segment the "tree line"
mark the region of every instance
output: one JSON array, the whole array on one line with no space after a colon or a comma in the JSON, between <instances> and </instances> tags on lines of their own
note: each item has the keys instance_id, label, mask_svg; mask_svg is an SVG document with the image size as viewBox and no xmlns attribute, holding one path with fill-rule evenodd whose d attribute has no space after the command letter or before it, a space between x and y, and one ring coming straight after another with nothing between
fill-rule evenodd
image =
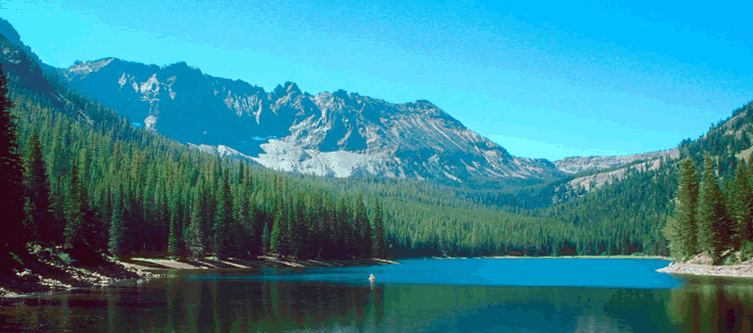
<instances>
[{"instance_id":1,"label":"tree line","mask_svg":"<svg viewBox=\"0 0 753 333\"><path fill-rule=\"evenodd\" d=\"M698 172L694 161L688 158L682 161L682 167L676 195L676 208L674 216L668 220L665 232L671 243L670 248L674 256L682 259L691 257L701 253L706 253L712 258L713 264L721 264L724 258L733 252L743 250L743 258L753 256L753 186L749 164L753 161L753 156L747 162L743 159L737 165L733 177L722 184L716 174L720 171L709 154L704 157L703 170L699 181Z\"/></svg>"},{"instance_id":2,"label":"tree line","mask_svg":"<svg viewBox=\"0 0 753 333\"><path fill-rule=\"evenodd\" d=\"M3 263L20 263L32 244L62 249L78 260L92 262L101 254L122 255L147 251L176 256L202 257L206 255L247 257L269 252L296 258L386 257L383 213L379 198L343 197L331 191L289 182L285 175L249 166L247 162L224 159L197 151L151 133L132 128L126 120L98 128L50 107L44 107L27 91L9 90L6 76L0 82L0 117L4 182L1 202L8 231L2 235Z\"/></svg>"},{"instance_id":3,"label":"tree line","mask_svg":"<svg viewBox=\"0 0 753 333\"><path fill-rule=\"evenodd\" d=\"M471 190L374 177L338 179L274 172L246 162L204 153L156 133L132 126L128 119L75 92L52 77L47 79L65 103L54 102L47 95L24 88L11 75L2 100L3 165L6 185L17 190L3 192L9 230L24 230L0 236L6 262L20 262L31 244L54 247L83 260L103 254L122 255L146 251L162 255L238 257L269 253L298 258L340 258L378 256L453 255L529 255L534 256L584 254L669 254L667 239L662 232L674 206L672 200L678 181L679 164L667 160L657 169L632 174L586 194L561 187L564 181L514 192ZM717 156L719 178L729 179L729 170L738 164L728 156L750 146L750 112L736 112L735 120L718 124L706 137L681 143L682 156L696 158L704 149ZM554 204L551 193L572 197L569 201Z\"/></svg>"}]
</instances>

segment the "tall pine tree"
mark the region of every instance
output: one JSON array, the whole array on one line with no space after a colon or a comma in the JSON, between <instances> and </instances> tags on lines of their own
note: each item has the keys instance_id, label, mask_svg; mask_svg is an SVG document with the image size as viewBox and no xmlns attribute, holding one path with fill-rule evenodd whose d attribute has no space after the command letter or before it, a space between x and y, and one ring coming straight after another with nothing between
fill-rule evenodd
<instances>
[{"instance_id":1,"label":"tall pine tree","mask_svg":"<svg viewBox=\"0 0 753 333\"><path fill-rule=\"evenodd\" d=\"M125 239L124 209L123 196L123 188L120 184L114 194L111 223L110 222L110 227L108 247L109 253L117 257L125 254L125 249L124 245Z\"/></svg>"},{"instance_id":2,"label":"tall pine tree","mask_svg":"<svg viewBox=\"0 0 753 333\"><path fill-rule=\"evenodd\" d=\"M17 128L16 119L12 114L13 105L8 94L8 79L0 67L0 176L0 211L3 215L3 232L0 232L0 271L8 272L19 265L13 255L21 257L26 255L25 245L27 232L24 227L24 201L23 169L22 160L19 154L17 140Z\"/></svg>"},{"instance_id":3,"label":"tall pine tree","mask_svg":"<svg viewBox=\"0 0 753 333\"><path fill-rule=\"evenodd\" d=\"M29 208L27 212L27 219L29 222L30 234L34 235L37 241L42 244L49 246L59 239L58 235L63 232L62 228L57 222L51 210L50 197L50 187L43 158L42 148L36 128L32 132L27 147L25 161L25 172L24 179Z\"/></svg>"},{"instance_id":4,"label":"tall pine tree","mask_svg":"<svg viewBox=\"0 0 753 333\"><path fill-rule=\"evenodd\" d=\"M677 204L675 211L675 222L673 226L675 236L672 240L673 244L673 248L678 250L681 257L693 256L699 252L697 233L696 209L697 209L699 191L698 176L693 160L689 158L682 161L678 189L675 196Z\"/></svg>"},{"instance_id":5,"label":"tall pine tree","mask_svg":"<svg viewBox=\"0 0 753 333\"><path fill-rule=\"evenodd\" d=\"M205 211L202 202L201 192L197 188L193 200L193 207L191 211L190 224L188 230L185 232L188 234L187 245L192 257L202 259L206 253L205 241L204 240L205 237L203 225Z\"/></svg>"},{"instance_id":6,"label":"tall pine tree","mask_svg":"<svg viewBox=\"0 0 753 333\"><path fill-rule=\"evenodd\" d=\"M222 175L220 182L220 190L218 200L217 199L218 205L215 216L213 227L214 243L214 251L219 260L224 260L229 256L229 252L233 251L230 235L231 228L234 226L233 215L233 201L228 180L227 175Z\"/></svg>"},{"instance_id":7,"label":"tall pine tree","mask_svg":"<svg viewBox=\"0 0 753 333\"><path fill-rule=\"evenodd\" d=\"M731 241L728 229L730 222L724 203L724 199L715 174L713 162L710 156L706 155L704 162L704 168L699 190L699 196L697 212L698 230L698 237L701 251L708 251L715 265L721 264L723 251L730 247Z\"/></svg>"},{"instance_id":8,"label":"tall pine tree","mask_svg":"<svg viewBox=\"0 0 753 333\"><path fill-rule=\"evenodd\" d=\"M747 164L744 160L740 160L736 169L734 183L734 189L731 194L731 199L732 205L730 213L732 219L734 223L735 235L733 241L735 248L739 248L747 242L753 241L753 215L751 211L751 206L753 202L753 195L749 183L750 182Z\"/></svg>"},{"instance_id":9,"label":"tall pine tree","mask_svg":"<svg viewBox=\"0 0 753 333\"><path fill-rule=\"evenodd\" d=\"M386 252L384 234L384 221L382 208L378 198L374 202L374 213L373 220L374 228L373 241L372 252L372 256L376 258L386 258Z\"/></svg>"}]
</instances>

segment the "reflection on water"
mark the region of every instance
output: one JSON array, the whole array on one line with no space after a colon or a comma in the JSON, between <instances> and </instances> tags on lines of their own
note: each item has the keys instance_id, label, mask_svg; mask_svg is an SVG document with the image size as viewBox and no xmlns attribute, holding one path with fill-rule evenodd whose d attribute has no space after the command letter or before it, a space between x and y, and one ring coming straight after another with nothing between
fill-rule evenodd
<instances>
[{"instance_id":1,"label":"reflection on water","mask_svg":"<svg viewBox=\"0 0 753 333\"><path fill-rule=\"evenodd\" d=\"M633 289L582 287L555 287L460 285L422 285L369 283L360 271L362 283L339 283L327 281L265 279L258 276L246 279L239 273L223 273L219 275L179 276L136 287L70 292L43 298L28 299L0 307L0 332L28 331L97 332L451 332L753 332L753 285L743 280L717 279L687 279L680 289Z\"/></svg>"}]
</instances>

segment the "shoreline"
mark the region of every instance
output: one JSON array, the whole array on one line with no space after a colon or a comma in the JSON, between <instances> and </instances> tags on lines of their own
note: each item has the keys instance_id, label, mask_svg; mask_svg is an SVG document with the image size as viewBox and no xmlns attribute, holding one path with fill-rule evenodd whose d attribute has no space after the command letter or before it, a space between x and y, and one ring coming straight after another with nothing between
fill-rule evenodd
<instances>
[{"instance_id":1,"label":"shoreline","mask_svg":"<svg viewBox=\"0 0 753 333\"><path fill-rule=\"evenodd\" d=\"M251 259L240 259L230 258L221 261L211 257L195 260L184 259L178 260L145 256L134 256L124 257L119 260L111 258L95 267L87 267L68 265L53 261L39 260L14 276L0 277L0 299L2 303L31 297L48 296L57 292L79 289L133 286L148 282L153 279L164 278L181 271L255 270L263 268L306 268L366 266L400 264L395 261L377 258L336 260L300 260L266 255Z\"/></svg>"},{"instance_id":2,"label":"shoreline","mask_svg":"<svg viewBox=\"0 0 753 333\"><path fill-rule=\"evenodd\" d=\"M662 273L698 276L728 277L733 278L753 278L753 263L733 265L717 265L699 264L691 263L673 262L668 266L655 271Z\"/></svg>"},{"instance_id":3,"label":"shoreline","mask_svg":"<svg viewBox=\"0 0 753 333\"><path fill-rule=\"evenodd\" d=\"M711 265L712 259L706 252L696 255L685 262L677 261L671 262L669 266L656 270L658 272L662 273L699 276L725 277L732 278L753 278L753 261L749 261L741 262L739 252L733 252L729 250L722 255L726 257L736 257L738 264L730 265Z\"/></svg>"},{"instance_id":4,"label":"shoreline","mask_svg":"<svg viewBox=\"0 0 753 333\"><path fill-rule=\"evenodd\" d=\"M463 259L642 259L665 260L669 261L674 260L670 257L656 256L640 256L618 255L609 256L587 255L581 255L579 256L542 256L538 257L526 256L490 256L468 257L439 257L433 256L432 259L448 260Z\"/></svg>"}]
</instances>

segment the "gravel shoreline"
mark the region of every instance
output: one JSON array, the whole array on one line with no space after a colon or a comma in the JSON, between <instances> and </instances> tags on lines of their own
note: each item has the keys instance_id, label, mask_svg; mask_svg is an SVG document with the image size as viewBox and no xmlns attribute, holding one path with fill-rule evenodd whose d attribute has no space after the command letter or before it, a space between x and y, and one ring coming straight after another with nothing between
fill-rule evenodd
<instances>
[{"instance_id":1,"label":"gravel shoreline","mask_svg":"<svg viewBox=\"0 0 753 333\"><path fill-rule=\"evenodd\" d=\"M657 270L657 272L675 274L684 274L702 276L711 276L734 277L753 278L753 263L749 263L737 265L718 265L698 264L690 263L672 262L669 266Z\"/></svg>"},{"instance_id":2,"label":"gravel shoreline","mask_svg":"<svg viewBox=\"0 0 753 333\"><path fill-rule=\"evenodd\" d=\"M657 270L657 272L673 274L683 274L699 276L739 277L742 278L753 278L753 261L747 261L740 264L732 265L711 265L712 259L707 253L702 253L685 262L672 261L669 266ZM739 253L731 253L729 251L722 254L726 256L736 256L739 263Z\"/></svg>"},{"instance_id":3,"label":"gravel shoreline","mask_svg":"<svg viewBox=\"0 0 753 333\"><path fill-rule=\"evenodd\" d=\"M374 258L368 259L332 260L323 261L313 260L297 260L272 256L260 256L255 260L243 260L230 258L221 261L211 257L198 260L179 260L129 257L118 261L113 258L96 267L79 267L67 265L55 260L39 260L23 270L17 272L15 276L8 276L0 277L0 300L6 301L19 298L33 297L37 295L80 288L132 286L148 282L153 279L168 277L167 271L173 274L182 270L247 269L299 267L303 268L318 267L337 267L400 264L394 261Z\"/></svg>"}]
</instances>

